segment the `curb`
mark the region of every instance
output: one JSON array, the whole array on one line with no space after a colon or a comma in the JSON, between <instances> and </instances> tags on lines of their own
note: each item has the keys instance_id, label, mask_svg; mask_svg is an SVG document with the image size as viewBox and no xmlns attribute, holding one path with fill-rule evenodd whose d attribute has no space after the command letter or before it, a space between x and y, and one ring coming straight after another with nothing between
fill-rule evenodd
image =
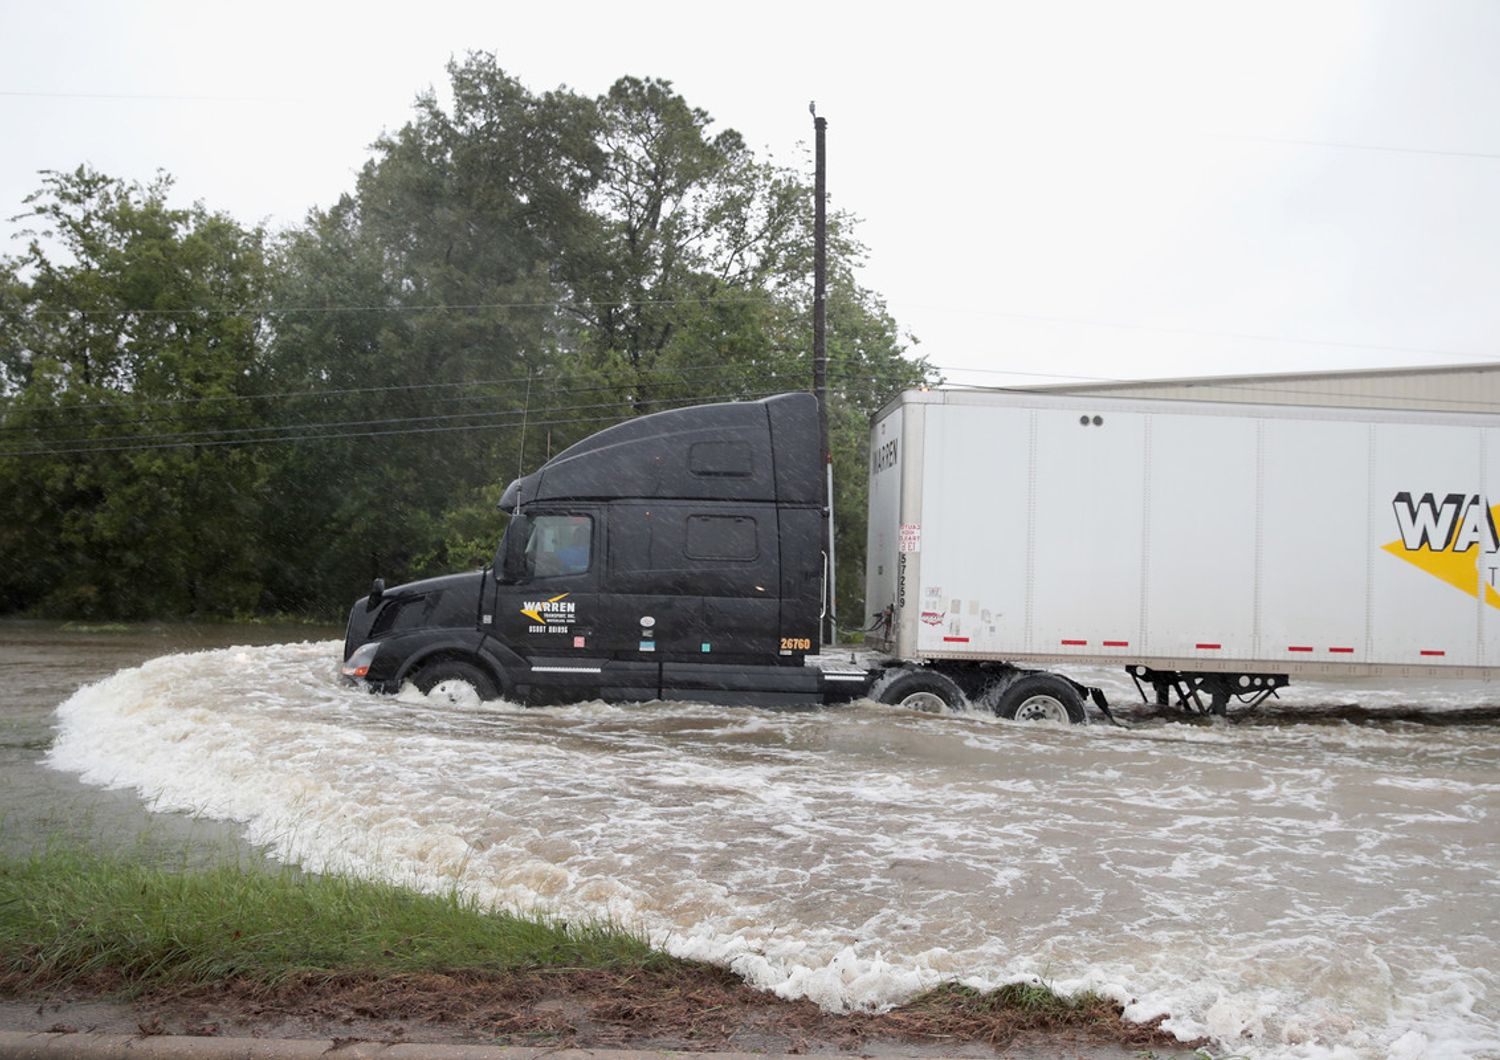
<instances>
[{"instance_id":1,"label":"curb","mask_svg":"<svg viewBox=\"0 0 1500 1060\"><path fill-rule=\"evenodd\" d=\"M337 1039L314 1040L78 1033L37 1033L0 1031L0 1058L7 1060L234 1060L376 1060L544 1060L680 1060L686 1054L660 1051L562 1049L406 1043ZM780 1060L768 1054L717 1053L716 1060Z\"/></svg>"}]
</instances>

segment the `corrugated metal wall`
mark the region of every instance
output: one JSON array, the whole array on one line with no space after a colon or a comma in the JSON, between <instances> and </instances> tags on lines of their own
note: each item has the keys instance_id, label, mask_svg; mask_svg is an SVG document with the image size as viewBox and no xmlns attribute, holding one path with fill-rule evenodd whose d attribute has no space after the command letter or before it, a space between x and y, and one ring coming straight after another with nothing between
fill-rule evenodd
<instances>
[{"instance_id":1,"label":"corrugated metal wall","mask_svg":"<svg viewBox=\"0 0 1500 1060\"><path fill-rule=\"evenodd\" d=\"M1500 412L1500 364L1472 365L1316 373L1056 385L1033 388L1055 393L1089 393L1113 396L1152 397L1187 400L1494 413Z\"/></svg>"}]
</instances>

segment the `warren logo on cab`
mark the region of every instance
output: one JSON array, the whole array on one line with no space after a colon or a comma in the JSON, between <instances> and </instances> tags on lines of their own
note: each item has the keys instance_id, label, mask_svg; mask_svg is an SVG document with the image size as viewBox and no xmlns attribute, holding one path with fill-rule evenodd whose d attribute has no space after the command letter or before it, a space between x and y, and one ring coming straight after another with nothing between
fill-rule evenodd
<instances>
[{"instance_id":1,"label":"warren logo on cab","mask_svg":"<svg viewBox=\"0 0 1500 1060\"><path fill-rule=\"evenodd\" d=\"M1410 492L1401 491L1392 500L1400 539L1381 546L1385 550L1477 599L1481 583L1485 586L1485 602L1500 609L1500 539L1496 530L1496 517L1500 510L1480 494L1450 493L1439 499L1432 493L1425 493L1415 500Z\"/></svg>"},{"instance_id":2,"label":"warren logo on cab","mask_svg":"<svg viewBox=\"0 0 1500 1060\"><path fill-rule=\"evenodd\" d=\"M564 633L568 632L568 626L575 618L576 603L564 600L570 593L564 593L543 601L527 601L520 613L538 624L531 627L529 632L553 632Z\"/></svg>"}]
</instances>

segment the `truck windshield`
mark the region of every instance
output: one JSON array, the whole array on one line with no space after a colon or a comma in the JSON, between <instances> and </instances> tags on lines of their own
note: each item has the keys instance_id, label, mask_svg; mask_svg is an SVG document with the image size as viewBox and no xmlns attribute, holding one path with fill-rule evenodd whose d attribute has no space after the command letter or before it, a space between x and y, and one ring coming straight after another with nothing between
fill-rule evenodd
<instances>
[{"instance_id":1,"label":"truck windshield","mask_svg":"<svg viewBox=\"0 0 1500 1060\"><path fill-rule=\"evenodd\" d=\"M592 549L592 517L580 515L537 515L532 517L527 549L527 569L533 577L549 577L584 573L589 569Z\"/></svg>"}]
</instances>

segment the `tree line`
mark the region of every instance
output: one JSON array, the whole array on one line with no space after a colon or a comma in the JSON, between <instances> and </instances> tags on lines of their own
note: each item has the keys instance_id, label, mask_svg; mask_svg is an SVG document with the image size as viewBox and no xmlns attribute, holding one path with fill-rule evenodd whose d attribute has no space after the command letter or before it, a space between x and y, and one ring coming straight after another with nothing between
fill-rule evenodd
<instances>
[{"instance_id":1,"label":"tree line","mask_svg":"<svg viewBox=\"0 0 1500 1060\"><path fill-rule=\"evenodd\" d=\"M805 176L764 159L659 79L620 78L603 96L530 91L482 53L449 64L451 102L421 94L408 124L378 139L352 190L289 231L270 233L203 206L170 206L170 177L139 183L92 171L48 172L27 202L25 250L0 259L0 613L118 619L261 615L336 617L376 574L395 582L477 566L492 555L504 519L495 507L506 482L585 435L628 417L702 401L748 399L809 386L813 193ZM841 606L845 615L862 616L867 417L896 391L929 380L928 364L912 357L881 299L854 279L862 253L851 217L831 214L827 314Z\"/></svg>"}]
</instances>

